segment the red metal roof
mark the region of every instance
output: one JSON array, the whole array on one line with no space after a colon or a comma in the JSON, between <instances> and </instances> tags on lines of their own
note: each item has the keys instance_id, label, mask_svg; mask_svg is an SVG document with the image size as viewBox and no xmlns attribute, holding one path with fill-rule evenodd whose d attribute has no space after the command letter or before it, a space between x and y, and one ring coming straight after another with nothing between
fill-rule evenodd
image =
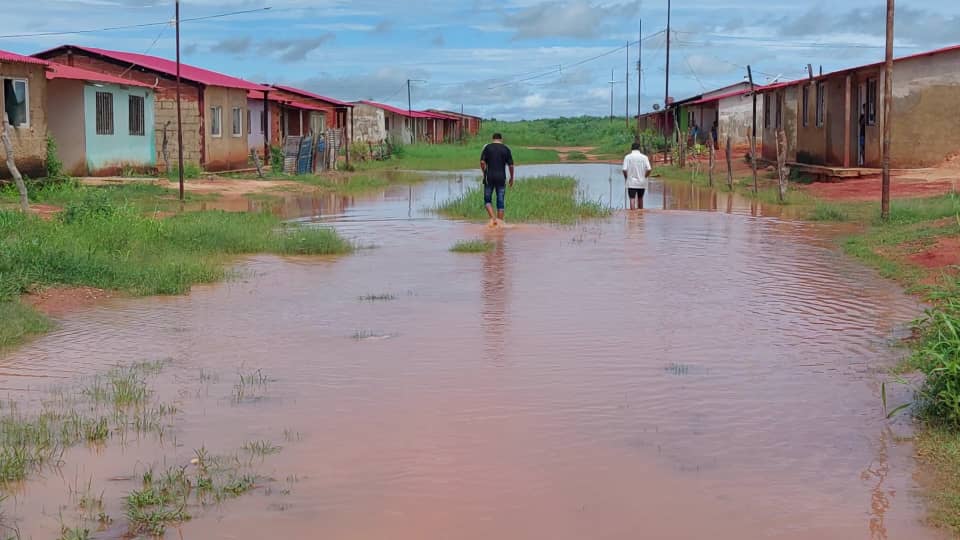
<instances>
[{"instance_id":1,"label":"red metal roof","mask_svg":"<svg viewBox=\"0 0 960 540\"><path fill-rule=\"evenodd\" d=\"M62 79L66 79L88 81L149 88L151 85L128 79L124 79L116 76L95 72L51 62L50 61L46 75L47 80Z\"/></svg>"},{"instance_id":2,"label":"red metal roof","mask_svg":"<svg viewBox=\"0 0 960 540\"><path fill-rule=\"evenodd\" d=\"M429 114L418 111L410 111L384 104L366 100L362 100L360 103L366 104L401 116L413 118L435 118Z\"/></svg>"},{"instance_id":3,"label":"red metal roof","mask_svg":"<svg viewBox=\"0 0 960 540\"><path fill-rule=\"evenodd\" d=\"M439 112L435 111L422 111L421 114L430 115L428 116L437 119L455 121L460 122L461 118L452 115Z\"/></svg>"},{"instance_id":4,"label":"red metal roof","mask_svg":"<svg viewBox=\"0 0 960 540\"><path fill-rule=\"evenodd\" d=\"M332 98L320 95L304 90L298 88L280 85L271 85L276 89L314 99L327 102L338 106L347 107L353 107L352 104Z\"/></svg>"},{"instance_id":5,"label":"red metal roof","mask_svg":"<svg viewBox=\"0 0 960 540\"><path fill-rule=\"evenodd\" d=\"M716 96L702 98L689 104L692 105L708 103L717 101L750 93L750 89L746 89L738 91L732 92ZM761 86L758 90L762 88Z\"/></svg>"},{"instance_id":6,"label":"red metal roof","mask_svg":"<svg viewBox=\"0 0 960 540\"><path fill-rule=\"evenodd\" d=\"M11 52L0 50L0 62L20 63L42 65L47 65L47 61L40 59Z\"/></svg>"},{"instance_id":7,"label":"red metal roof","mask_svg":"<svg viewBox=\"0 0 960 540\"><path fill-rule=\"evenodd\" d=\"M303 102L292 101L286 104L290 105L289 106L305 110L318 111L325 111L329 110L316 105Z\"/></svg>"},{"instance_id":8,"label":"red metal roof","mask_svg":"<svg viewBox=\"0 0 960 540\"><path fill-rule=\"evenodd\" d=\"M176 62L162 58L148 55L72 45L65 45L34 55L41 56L47 53L63 48L70 48L105 57L124 63L129 63L143 68L170 76L176 76ZM181 63L181 79L211 86L263 91L266 87L234 77Z\"/></svg>"}]
</instances>

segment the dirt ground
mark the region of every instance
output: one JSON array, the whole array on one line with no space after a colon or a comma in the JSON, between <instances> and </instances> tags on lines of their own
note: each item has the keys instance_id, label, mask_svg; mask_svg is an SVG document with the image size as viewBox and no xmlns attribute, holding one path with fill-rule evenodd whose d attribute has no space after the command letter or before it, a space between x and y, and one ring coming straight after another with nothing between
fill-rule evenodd
<instances>
[{"instance_id":1,"label":"dirt ground","mask_svg":"<svg viewBox=\"0 0 960 540\"><path fill-rule=\"evenodd\" d=\"M960 170L931 169L893 174L891 178L891 198L913 198L937 196L960 190ZM802 189L812 196L826 200L856 202L879 201L881 196L882 179L879 175L870 177L854 178L831 182L819 182L804 186Z\"/></svg>"},{"instance_id":2,"label":"dirt ground","mask_svg":"<svg viewBox=\"0 0 960 540\"><path fill-rule=\"evenodd\" d=\"M80 309L92 306L103 300L119 296L123 293L90 287L68 287L64 286L48 288L22 296L22 300L43 314L54 317L64 315Z\"/></svg>"},{"instance_id":3,"label":"dirt ground","mask_svg":"<svg viewBox=\"0 0 960 540\"><path fill-rule=\"evenodd\" d=\"M219 194L225 196L234 195L238 196L268 192L278 189L302 189L304 185L291 181L263 180L254 180L218 177L211 177L186 181L184 187L187 192L203 194ZM98 186L136 181L128 178L81 178L83 185ZM156 180L152 179L145 179L144 181L155 183L173 190L178 190L178 183L163 179Z\"/></svg>"},{"instance_id":4,"label":"dirt ground","mask_svg":"<svg viewBox=\"0 0 960 540\"><path fill-rule=\"evenodd\" d=\"M960 267L960 237L946 237L938 240L936 244L920 252L911 255L906 259L912 264L930 270L946 270L955 267Z\"/></svg>"}]
</instances>

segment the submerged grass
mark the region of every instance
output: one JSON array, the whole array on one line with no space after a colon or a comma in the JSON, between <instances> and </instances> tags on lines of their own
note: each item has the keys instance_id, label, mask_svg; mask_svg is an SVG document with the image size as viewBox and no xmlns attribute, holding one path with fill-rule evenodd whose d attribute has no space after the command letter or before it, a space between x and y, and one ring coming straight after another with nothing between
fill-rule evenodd
<instances>
[{"instance_id":1,"label":"submerged grass","mask_svg":"<svg viewBox=\"0 0 960 540\"><path fill-rule=\"evenodd\" d=\"M507 190L507 220L514 222L535 222L571 224L581 219L604 217L611 214L611 210L597 202L580 200L576 190L576 182L575 178L551 176L518 180L514 187ZM479 185L458 198L454 199L437 208L437 212L446 217L479 221L488 219L484 204L482 189Z\"/></svg>"},{"instance_id":2,"label":"submerged grass","mask_svg":"<svg viewBox=\"0 0 960 540\"><path fill-rule=\"evenodd\" d=\"M419 144L404 146L391 160L362 162L357 164L358 170L369 170L389 168L412 170L453 170L478 169L482 150L489 139L485 138L481 140L474 140L462 145L458 144ZM551 150L530 149L514 143L511 147L515 163L519 164L556 163L560 161L558 152ZM507 139L506 144L512 143Z\"/></svg>"},{"instance_id":3,"label":"submerged grass","mask_svg":"<svg viewBox=\"0 0 960 540\"><path fill-rule=\"evenodd\" d=\"M457 253L481 253L488 252L494 249L495 245L493 242L478 239L473 240L461 241L455 244L451 247L450 251Z\"/></svg>"},{"instance_id":4,"label":"submerged grass","mask_svg":"<svg viewBox=\"0 0 960 540\"><path fill-rule=\"evenodd\" d=\"M16 300L6 301L0 300L0 344L0 350L23 341L31 336L39 335L50 330L53 325L50 320ZM0 279L4 278L0 273Z\"/></svg>"},{"instance_id":5,"label":"submerged grass","mask_svg":"<svg viewBox=\"0 0 960 540\"><path fill-rule=\"evenodd\" d=\"M216 211L183 213L164 220L146 216L135 206L98 195L69 202L55 220L46 220L12 211L0 210L0 312L6 324L0 326L0 346L15 344L30 335L40 333L50 327L45 319L15 301L17 296L41 286L58 285L85 286L124 291L135 295L180 294L187 292L193 284L219 281L227 276L226 264L231 256L255 253L272 253L288 255L325 255L350 253L355 247L330 228L289 226L270 214L231 213Z\"/></svg>"}]
</instances>

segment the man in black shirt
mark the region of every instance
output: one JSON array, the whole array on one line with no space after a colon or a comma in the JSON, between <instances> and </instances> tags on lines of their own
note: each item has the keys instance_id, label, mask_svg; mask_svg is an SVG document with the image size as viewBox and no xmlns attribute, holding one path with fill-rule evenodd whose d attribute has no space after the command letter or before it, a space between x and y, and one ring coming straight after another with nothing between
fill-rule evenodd
<instances>
[{"instance_id":1,"label":"man in black shirt","mask_svg":"<svg viewBox=\"0 0 960 540\"><path fill-rule=\"evenodd\" d=\"M511 151L503 142L501 133L495 133L493 137L493 142L484 147L481 157L481 168L484 174L484 201L487 212L491 220L490 225L495 228L498 224L498 219L502 221L504 217L505 201L504 201L507 182L506 170L509 169L509 186L512 187L514 183L514 163ZM497 195L497 214L494 214L492 197L495 190Z\"/></svg>"}]
</instances>

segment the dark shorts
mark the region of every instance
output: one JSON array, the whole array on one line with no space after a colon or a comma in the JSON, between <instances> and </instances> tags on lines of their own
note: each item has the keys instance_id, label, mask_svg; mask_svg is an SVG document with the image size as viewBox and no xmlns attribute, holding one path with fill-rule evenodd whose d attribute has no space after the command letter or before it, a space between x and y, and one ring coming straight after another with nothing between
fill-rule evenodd
<instances>
[{"instance_id":1,"label":"dark shorts","mask_svg":"<svg viewBox=\"0 0 960 540\"><path fill-rule=\"evenodd\" d=\"M494 191L496 192L497 198L496 206L498 210L505 210L505 197L506 185L494 185L490 183L484 183L484 201L486 206L492 204Z\"/></svg>"},{"instance_id":2,"label":"dark shorts","mask_svg":"<svg viewBox=\"0 0 960 540\"><path fill-rule=\"evenodd\" d=\"M643 198L645 194L645 188L628 188L629 199Z\"/></svg>"}]
</instances>

